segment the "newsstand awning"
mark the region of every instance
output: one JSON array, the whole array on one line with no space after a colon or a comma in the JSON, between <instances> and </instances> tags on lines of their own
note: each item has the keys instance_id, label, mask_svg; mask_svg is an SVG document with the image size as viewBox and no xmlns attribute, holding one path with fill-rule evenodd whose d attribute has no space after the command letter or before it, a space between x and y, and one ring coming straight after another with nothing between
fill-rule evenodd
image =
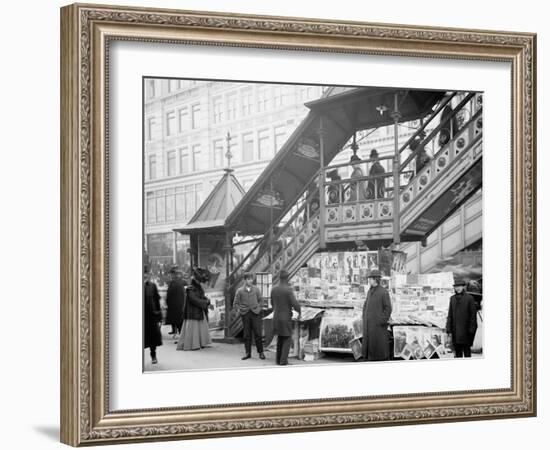
<instances>
[{"instance_id":1,"label":"newsstand awning","mask_svg":"<svg viewBox=\"0 0 550 450\"><path fill-rule=\"evenodd\" d=\"M324 164L328 165L356 131L390 125L393 121L388 112L392 110L395 92L399 92L399 109L402 122L423 118L446 93L445 91L363 87L358 88L336 87L328 89L322 98L305 104L311 110L248 191L242 200L228 216L226 226L245 235L265 234L271 224L277 222L320 168L320 149L319 130L321 117L324 131ZM381 104L387 108L386 113L380 114Z\"/></svg>"}]
</instances>

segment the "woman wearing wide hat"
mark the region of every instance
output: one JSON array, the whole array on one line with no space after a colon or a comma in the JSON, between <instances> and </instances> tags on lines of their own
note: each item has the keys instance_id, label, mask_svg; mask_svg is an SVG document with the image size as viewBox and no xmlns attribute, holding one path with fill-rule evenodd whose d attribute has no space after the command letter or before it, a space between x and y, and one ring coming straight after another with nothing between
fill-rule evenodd
<instances>
[{"instance_id":1,"label":"woman wearing wide hat","mask_svg":"<svg viewBox=\"0 0 550 450\"><path fill-rule=\"evenodd\" d=\"M197 267L193 269L191 285L187 287L183 312L183 322L180 336L177 346L177 350L197 350L210 345L212 341L210 336L208 324L208 309L210 305L210 300L205 296L204 287L210 279L209 272L203 268Z\"/></svg>"}]
</instances>

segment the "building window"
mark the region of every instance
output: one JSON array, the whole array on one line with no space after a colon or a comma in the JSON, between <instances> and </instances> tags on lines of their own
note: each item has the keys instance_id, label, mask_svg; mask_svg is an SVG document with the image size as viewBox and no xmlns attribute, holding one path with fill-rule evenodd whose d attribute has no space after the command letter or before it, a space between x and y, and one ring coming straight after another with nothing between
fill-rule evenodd
<instances>
[{"instance_id":1,"label":"building window","mask_svg":"<svg viewBox=\"0 0 550 450\"><path fill-rule=\"evenodd\" d=\"M202 170L202 158L200 144L196 144L192 146L192 155L193 167L193 171L198 171Z\"/></svg>"},{"instance_id":2,"label":"building window","mask_svg":"<svg viewBox=\"0 0 550 450\"><path fill-rule=\"evenodd\" d=\"M258 156L260 160L268 158L272 156L270 148L269 132L266 128L266 130L262 130L258 131Z\"/></svg>"},{"instance_id":3,"label":"building window","mask_svg":"<svg viewBox=\"0 0 550 450\"><path fill-rule=\"evenodd\" d=\"M196 104L191 106L191 129L195 129L199 127L200 119L200 104Z\"/></svg>"},{"instance_id":4,"label":"building window","mask_svg":"<svg viewBox=\"0 0 550 450\"><path fill-rule=\"evenodd\" d=\"M282 147L283 146L286 139L286 134L285 127L283 126L279 126L274 128L274 147L275 152L278 152Z\"/></svg>"},{"instance_id":5,"label":"building window","mask_svg":"<svg viewBox=\"0 0 550 450\"><path fill-rule=\"evenodd\" d=\"M165 194L164 190L160 190L156 191L156 221L157 223L161 223L165 222L166 218L165 217Z\"/></svg>"},{"instance_id":6,"label":"building window","mask_svg":"<svg viewBox=\"0 0 550 450\"><path fill-rule=\"evenodd\" d=\"M247 191L253 183L253 180L251 179L248 179L244 180L242 185L244 190Z\"/></svg>"},{"instance_id":7,"label":"building window","mask_svg":"<svg viewBox=\"0 0 550 450\"><path fill-rule=\"evenodd\" d=\"M173 188L167 188L165 192L165 198L166 206L165 204L166 214L166 221L171 222L169 221L174 221L175 217L175 189Z\"/></svg>"},{"instance_id":8,"label":"building window","mask_svg":"<svg viewBox=\"0 0 550 450\"><path fill-rule=\"evenodd\" d=\"M238 143L236 138L232 138L229 145L231 154L232 155L231 162L232 165L238 163L240 159L240 155L238 151Z\"/></svg>"},{"instance_id":9,"label":"building window","mask_svg":"<svg viewBox=\"0 0 550 450\"><path fill-rule=\"evenodd\" d=\"M203 187L202 183L197 183L199 184L195 184L195 201L196 209L200 208L201 204L202 206L203 197L202 192L203 194Z\"/></svg>"},{"instance_id":10,"label":"building window","mask_svg":"<svg viewBox=\"0 0 550 450\"><path fill-rule=\"evenodd\" d=\"M184 192L185 198L185 220L189 220L191 218L195 211L195 202L194 185L187 185Z\"/></svg>"},{"instance_id":11,"label":"building window","mask_svg":"<svg viewBox=\"0 0 550 450\"><path fill-rule=\"evenodd\" d=\"M151 117L147 119L146 136L146 137L148 141L152 141L153 140L154 128L156 124L156 121L154 117Z\"/></svg>"},{"instance_id":12,"label":"building window","mask_svg":"<svg viewBox=\"0 0 550 450\"><path fill-rule=\"evenodd\" d=\"M167 176L172 176L176 175L176 151L171 151L167 152Z\"/></svg>"},{"instance_id":13,"label":"building window","mask_svg":"<svg viewBox=\"0 0 550 450\"><path fill-rule=\"evenodd\" d=\"M219 139L214 141L213 146L213 163L214 167L222 167L223 165L223 140Z\"/></svg>"},{"instance_id":14,"label":"building window","mask_svg":"<svg viewBox=\"0 0 550 450\"><path fill-rule=\"evenodd\" d=\"M226 102L227 108L227 112L226 116L227 120L232 120L236 119L237 113L237 96L234 94L232 94L227 96Z\"/></svg>"},{"instance_id":15,"label":"building window","mask_svg":"<svg viewBox=\"0 0 550 450\"><path fill-rule=\"evenodd\" d=\"M242 160L243 162L247 162L253 160L254 156L254 146L253 137L252 133L246 133L248 134L243 135L243 143Z\"/></svg>"},{"instance_id":16,"label":"building window","mask_svg":"<svg viewBox=\"0 0 550 450\"><path fill-rule=\"evenodd\" d=\"M186 106L178 111L178 130L180 134L184 132L188 127L188 119L189 121L188 114L188 110Z\"/></svg>"},{"instance_id":17,"label":"building window","mask_svg":"<svg viewBox=\"0 0 550 450\"><path fill-rule=\"evenodd\" d=\"M253 93L252 89L248 89L244 91L243 91L241 96L242 114L244 116L250 115L252 113L253 105Z\"/></svg>"},{"instance_id":18,"label":"building window","mask_svg":"<svg viewBox=\"0 0 550 450\"><path fill-rule=\"evenodd\" d=\"M174 111L173 111L166 113L166 134L167 136L171 136L175 134L175 121L176 117Z\"/></svg>"},{"instance_id":19,"label":"building window","mask_svg":"<svg viewBox=\"0 0 550 450\"><path fill-rule=\"evenodd\" d=\"M184 190L182 186L179 186L175 188L175 212L176 220L184 220L185 218L185 205Z\"/></svg>"},{"instance_id":20,"label":"building window","mask_svg":"<svg viewBox=\"0 0 550 450\"><path fill-rule=\"evenodd\" d=\"M156 209L154 192L150 191L152 192L147 192L146 197L147 222L147 223L151 224L156 222Z\"/></svg>"},{"instance_id":21,"label":"building window","mask_svg":"<svg viewBox=\"0 0 550 450\"><path fill-rule=\"evenodd\" d=\"M281 86L275 86L274 89L274 95L273 99L274 103L274 107L279 107L283 105L284 104L284 100L283 87Z\"/></svg>"},{"instance_id":22,"label":"building window","mask_svg":"<svg viewBox=\"0 0 550 450\"><path fill-rule=\"evenodd\" d=\"M157 172L157 166L156 155L149 155L149 165L148 163L149 169L149 179L152 179L150 180L156 179L157 175L156 170Z\"/></svg>"},{"instance_id":23,"label":"building window","mask_svg":"<svg viewBox=\"0 0 550 450\"><path fill-rule=\"evenodd\" d=\"M260 88L258 91L257 110L258 112L262 112L267 110L268 104L268 89L266 88Z\"/></svg>"},{"instance_id":24,"label":"building window","mask_svg":"<svg viewBox=\"0 0 550 450\"><path fill-rule=\"evenodd\" d=\"M172 80L168 80L168 93L170 93L175 92L178 88L178 80L170 79Z\"/></svg>"},{"instance_id":25,"label":"building window","mask_svg":"<svg viewBox=\"0 0 550 450\"><path fill-rule=\"evenodd\" d=\"M184 148L180 149L180 173L182 174L190 172L190 168L189 153L187 148Z\"/></svg>"},{"instance_id":26,"label":"building window","mask_svg":"<svg viewBox=\"0 0 550 450\"><path fill-rule=\"evenodd\" d=\"M215 98L213 101L213 123L217 124L221 122L222 120L222 103L221 98Z\"/></svg>"},{"instance_id":27,"label":"building window","mask_svg":"<svg viewBox=\"0 0 550 450\"><path fill-rule=\"evenodd\" d=\"M156 94L155 91L155 80L147 80L147 98L150 99L154 98Z\"/></svg>"}]
</instances>

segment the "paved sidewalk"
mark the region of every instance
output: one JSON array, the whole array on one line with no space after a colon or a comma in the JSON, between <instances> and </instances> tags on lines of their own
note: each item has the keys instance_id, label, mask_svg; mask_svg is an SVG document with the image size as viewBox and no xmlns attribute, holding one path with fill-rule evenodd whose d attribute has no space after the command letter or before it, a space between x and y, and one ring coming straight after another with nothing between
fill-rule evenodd
<instances>
[{"instance_id":1,"label":"paved sidewalk","mask_svg":"<svg viewBox=\"0 0 550 450\"><path fill-rule=\"evenodd\" d=\"M231 344L227 343L213 342L211 347L193 351L176 351L176 340L169 334L170 326L162 326L163 345L157 348L157 354L158 364L152 365L148 349L144 349L144 371L189 370L199 370L255 367L276 366L274 352L265 351L266 360L260 360L254 346L252 348L252 358L244 361L240 360L244 353L244 345L240 343ZM350 363L354 361L351 354L331 354L314 361L308 362L294 358L289 358L289 365L306 365L336 363Z\"/></svg>"}]
</instances>

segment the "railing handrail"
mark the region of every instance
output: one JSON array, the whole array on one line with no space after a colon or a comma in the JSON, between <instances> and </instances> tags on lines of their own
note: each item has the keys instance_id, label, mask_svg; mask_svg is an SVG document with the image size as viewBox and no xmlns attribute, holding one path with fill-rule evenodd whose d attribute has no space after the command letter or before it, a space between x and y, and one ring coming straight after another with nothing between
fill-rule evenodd
<instances>
[{"instance_id":1,"label":"railing handrail","mask_svg":"<svg viewBox=\"0 0 550 450\"><path fill-rule=\"evenodd\" d=\"M438 115L451 101L458 93L458 91L454 91L444 99L444 101L440 103L436 109L430 116L415 132L399 149L399 156L407 148L417 135L423 132L426 128Z\"/></svg>"},{"instance_id":2,"label":"railing handrail","mask_svg":"<svg viewBox=\"0 0 550 450\"><path fill-rule=\"evenodd\" d=\"M290 210L292 206L289 206L278 221L275 223L270 225L269 229L265 232L262 238L258 240L257 244L253 248L233 270L230 275L230 278L234 276L243 265L251 256L255 250L259 247L264 240L268 238L272 231L280 222ZM297 196L296 198L300 198L307 190L316 178L318 178L320 173L320 168L309 180L304 186L304 187ZM313 192L308 194L306 198L306 202L288 219L286 224L284 225L283 230L286 229L287 224L290 223L292 218L293 220L297 213L303 210L306 205L308 199L314 195L318 192ZM260 255L258 255L253 261L251 265L256 263Z\"/></svg>"},{"instance_id":3,"label":"railing handrail","mask_svg":"<svg viewBox=\"0 0 550 450\"><path fill-rule=\"evenodd\" d=\"M418 153L421 149L425 148L426 144L432 140L435 136L443 127L447 125L447 121L441 121L419 144L415 150L406 158L404 162L400 164L399 170L401 171L416 157ZM450 120L457 115L456 114L475 96L475 93L469 93L453 110L449 117L449 121ZM477 111L468 122L469 124L473 118L478 115Z\"/></svg>"},{"instance_id":4,"label":"railing handrail","mask_svg":"<svg viewBox=\"0 0 550 450\"><path fill-rule=\"evenodd\" d=\"M437 108L430 116L410 137L399 149L399 155L407 148L417 135L424 131L427 126L449 103L458 93L456 90L449 95L439 104ZM362 160L358 160L353 162L341 163L325 167L326 171L333 169L344 167L353 166L366 163L370 163L375 161L388 160L393 160L394 156L390 155L391 156L383 156L375 158L371 158Z\"/></svg>"},{"instance_id":5,"label":"railing handrail","mask_svg":"<svg viewBox=\"0 0 550 450\"><path fill-rule=\"evenodd\" d=\"M340 163L328 166L327 166L323 169L326 171L330 171L331 169L335 169L337 168L353 166L365 163L367 163L384 160L389 160L393 159L393 155L391 156L383 156L375 158L371 158L367 159L344 163Z\"/></svg>"},{"instance_id":6,"label":"railing handrail","mask_svg":"<svg viewBox=\"0 0 550 450\"><path fill-rule=\"evenodd\" d=\"M332 180L324 182L324 186L336 185L345 183L348 184L365 181L376 180L376 179L393 177L393 173L389 172L385 172L384 174L374 175L370 175L359 177L340 179L342 180Z\"/></svg>"},{"instance_id":7,"label":"railing handrail","mask_svg":"<svg viewBox=\"0 0 550 450\"><path fill-rule=\"evenodd\" d=\"M378 161L389 160L393 159L393 156L372 158L322 167L316 171L304 186L304 187L294 199L299 199L309 188L314 181L320 174L336 168L346 167ZM459 92L454 90L451 94L447 95L430 116L401 147L399 150L399 154L409 147L410 143L430 124ZM272 233L277 226L278 228L286 215L295 203L291 203L285 210L278 221L272 224L252 249L238 265L233 270L230 275L231 279L242 267L251 257L258 248ZM399 167L399 171L401 175L407 172L414 172L411 170L404 170L407 165L412 161L417 154L447 123L447 121L441 123L430 132L421 142L417 149L413 151ZM324 181L324 186L363 182L385 178L389 178L394 175L389 172L383 174L338 180ZM277 232L276 237L282 235L299 214L307 207L307 201L318 192L312 192L306 196L304 203L298 209ZM450 121L462 107L468 103L475 95L475 93L471 93L466 96L452 112L449 118ZM263 254L258 254L251 263L251 267L256 263ZM476 113L471 120L478 114Z\"/></svg>"},{"instance_id":8,"label":"railing handrail","mask_svg":"<svg viewBox=\"0 0 550 450\"><path fill-rule=\"evenodd\" d=\"M317 211L308 218L304 225L309 223L313 220L319 216L319 211ZM291 243L299 236L297 235L293 235L295 236L291 236L291 238L290 243ZM275 254L274 256L276 256ZM259 257L258 259L260 259ZM277 254L278 256L278 253Z\"/></svg>"}]
</instances>

